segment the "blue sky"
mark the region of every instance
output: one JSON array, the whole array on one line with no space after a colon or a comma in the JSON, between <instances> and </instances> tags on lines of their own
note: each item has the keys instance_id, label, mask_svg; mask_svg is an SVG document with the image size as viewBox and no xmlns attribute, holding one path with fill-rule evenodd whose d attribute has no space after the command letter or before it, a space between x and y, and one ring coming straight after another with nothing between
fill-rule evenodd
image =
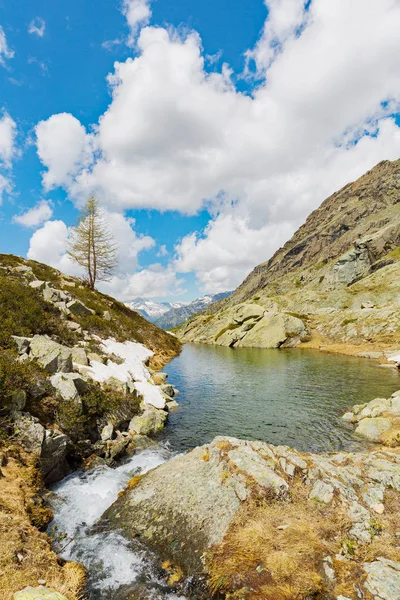
<instances>
[{"instance_id":1,"label":"blue sky","mask_svg":"<svg viewBox=\"0 0 400 600\"><path fill-rule=\"evenodd\" d=\"M87 195L94 192L104 206L121 247L121 265L113 281L102 288L128 301L136 296L189 300L205 292L217 292L236 287L253 267L269 257L325 197L384 158L394 159L400 156L399 126L400 76L398 64L400 9L394 0L354 0L351 6L340 0L334 6L326 0L212 0L123 0L70 0L67 4L41 0L16 2L0 1L0 166L0 251L29 256L75 273L65 256L65 240Z\"/></svg>"}]
</instances>

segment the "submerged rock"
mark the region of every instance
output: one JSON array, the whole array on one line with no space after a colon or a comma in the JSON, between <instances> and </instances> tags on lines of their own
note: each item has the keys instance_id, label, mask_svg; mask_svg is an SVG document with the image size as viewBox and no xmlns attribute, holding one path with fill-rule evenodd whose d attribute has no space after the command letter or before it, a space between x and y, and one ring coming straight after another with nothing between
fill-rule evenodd
<instances>
[{"instance_id":1,"label":"submerged rock","mask_svg":"<svg viewBox=\"0 0 400 600\"><path fill-rule=\"evenodd\" d=\"M383 444L391 447L400 446L400 392L394 392L390 398L377 398L368 403L360 405L356 405L348 412L343 415L343 420L356 425L355 433L360 436L370 441Z\"/></svg>"}]
</instances>

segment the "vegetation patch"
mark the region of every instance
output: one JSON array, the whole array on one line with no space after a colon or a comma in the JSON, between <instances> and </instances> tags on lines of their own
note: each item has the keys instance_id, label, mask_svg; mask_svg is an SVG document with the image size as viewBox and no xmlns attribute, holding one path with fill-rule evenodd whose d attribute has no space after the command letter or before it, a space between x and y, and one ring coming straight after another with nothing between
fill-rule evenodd
<instances>
[{"instance_id":1,"label":"vegetation patch","mask_svg":"<svg viewBox=\"0 0 400 600\"><path fill-rule=\"evenodd\" d=\"M228 331L233 330L234 330L240 327L242 325L238 324L230 323L230 324L219 331L215 338L215 341L217 341L222 335Z\"/></svg>"}]
</instances>

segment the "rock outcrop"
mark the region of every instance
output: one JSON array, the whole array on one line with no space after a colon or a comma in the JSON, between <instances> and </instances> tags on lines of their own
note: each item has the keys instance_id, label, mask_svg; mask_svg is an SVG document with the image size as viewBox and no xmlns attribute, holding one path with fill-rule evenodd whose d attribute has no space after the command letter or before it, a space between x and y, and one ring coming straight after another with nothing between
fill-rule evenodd
<instances>
[{"instance_id":1,"label":"rock outcrop","mask_svg":"<svg viewBox=\"0 0 400 600\"><path fill-rule=\"evenodd\" d=\"M399 575L400 555L396 548L400 526L399 515L395 516L392 509L400 502L400 455L394 450L315 455L298 452L285 446L276 447L265 443L244 441L233 438L217 438L210 444L196 448L184 456L178 456L144 475L133 479L127 489L103 516L103 526L121 531L129 538L137 538L183 569L188 576L207 571L212 577L217 555L238 565L237 581L242 577L249 563L240 561L240 555L251 554L254 540L242 538L243 547L233 545L228 553L230 535L240 536L240 530L247 526L248 519L254 519L254 528L267 525L265 545L268 537L276 537L276 546L270 550L272 554L287 535L290 540L287 551L301 568L303 554L313 552L306 544L316 544L315 565L307 566L321 597L337 598L346 586L348 577L362 594L371 593L374 599L398 599L395 593ZM269 597L268 590L274 589L281 576L284 581L287 574L271 571L266 580L261 568L251 573L253 592L262 584L265 595L255 597ZM303 535L296 537L292 530L299 518L303 525ZM385 555L374 555L391 547L393 551ZM263 534L255 528L254 536ZM362 556L368 556L370 560L363 562ZM327 534L332 526L335 533ZM325 571L330 577L321 577ZM261 524L256 524L257 514Z\"/></svg>"},{"instance_id":2,"label":"rock outcrop","mask_svg":"<svg viewBox=\"0 0 400 600\"><path fill-rule=\"evenodd\" d=\"M400 446L400 391L396 391L389 399L381 398L375 399L368 403L354 406L351 411L343 415L343 419L350 423L356 425L355 434L370 441L392 447Z\"/></svg>"}]
</instances>

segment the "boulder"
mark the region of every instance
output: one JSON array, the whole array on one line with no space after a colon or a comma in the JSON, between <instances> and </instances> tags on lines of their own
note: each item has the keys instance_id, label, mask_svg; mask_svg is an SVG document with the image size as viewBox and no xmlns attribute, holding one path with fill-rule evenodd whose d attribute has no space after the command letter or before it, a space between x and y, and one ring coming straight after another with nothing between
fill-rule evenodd
<instances>
[{"instance_id":1,"label":"boulder","mask_svg":"<svg viewBox=\"0 0 400 600\"><path fill-rule=\"evenodd\" d=\"M61 397L66 401L74 401L78 400L80 395L86 392L88 388L88 383L84 377L77 373L57 373L50 378L51 384Z\"/></svg>"},{"instance_id":2,"label":"boulder","mask_svg":"<svg viewBox=\"0 0 400 600\"><path fill-rule=\"evenodd\" d=\"M76 363L84 366L88 365L88 359L86 353L84 349L79 347L75 347L73 348L72 349L72 357L73 363Z\"/></svg>"},{"instance_id":3,"label":"boulder","mask_svg":"<svg viewBox=\"0 0 400 600\"><path fill-rule=\"evenodd\" d=\"M351 283L361 276L367 273L371 265L367 244L362 242L357 242L353 248L339 258L334 265L333 270L333 280L336 285L347 285Z\"/></svg>"},{"instance_id":4,"label":"boulder","mask_svg":"<svg viewBox=\"0 0 400 600\"><path fill-rule=\"evenodd\" d=\"M284 344L288 339L296 337L299 341L307 335L307 330L302 320L294 316L282 313L266 313L262 319L258 321L250 331L244 335L237 346L268 348L278 348Z\"/></svg>"},{"instance_id":5,"label":"boulder","mask_svg":"<svg viewBox=\"0 0 400 600\"><path fill-rule=\"evenodd\" d=\"M400 600L400 562L397 562L380 557L374 562L364 564L364 569L367 574L367 578L365 584L365 588L373 595L374 599L381 600Z\"/></svg>"},{"instance_id":6,"label":"boulder","mask_svg":"<svg viewBox=\"0 0 400 600\"><path fill-rule=\"evenodd\" d=\"M90 309L84 304L80 301L75 299L71 301L66 305L66 306L70 313L77 316L86 316L96 314L94 310Z\"/></svg>"},{"instance_id":7,"label":"boulder","mask_svg":"<svg viewBox=\"0 0 400 600\"><path fill-rule=\"evenodd\" d=\"M166 384L168 383L160 385L160 388L164 394L165 394L171 398L173 398L175 395L175 390L172 384Z\"/></svg>"},{"instance_id":8,"label":"boulder","mask_svg":"<svg viewBox=\"0 0 400 600\"><path fill-rule=\"evenodd\" d=\"M35 335L30 342L30 354L32 358L37 359L38 363L49 373L64 372L71 372L73 367L72 360L72 354L71 349L55 342L46 336Z\"/></svg>"},{"instance_id":9,"label":"boulder","mask_svg":"<svg viewBox=\"0 0 400 600\"><path fill-rule=\"evenodd\" d=\"M44 586L34 587L29 586L18 592L13 595L13 600L68 600L64 595L51 588L49 588Z\"/></svg>"},{"instance_id":10,"label":"boulder","mask_svg":"<svg viewBox=\"0 0 400 600\"><path fill-rule=\"evenodd\" d=\"M168 415L166 411L156 409L152 407L147 407L144 412L140 415L133 417L129 424L129 432L132 434L149 435L154 434L162 430L165 424Z\"/></svg>"},{"instance_id":11,"label":"boulder","mask_svg":"<svg viewBox=\"0 0 400 600\"><path fill-rule=\"evenodd\" d=\"M9 397L2 399L2 404L6 411L11 412L18 411L22 411L25 407L27 399L26 391L22 390L15 390Z\"/></svg>"},{"instance_id":12,"label":"boulder","mask_svg":"<svg viewBox=\"0 0 400 600\"><path fill-rule=\"evenodd\" d=\"M235 309L233 315L233 319L234 323L241 324L250 319L258 320L261 319L264 314L265 310L261 306L254 304L239 304Z\"/></svg>"},{"instance_id":13,"label":"boulder","mask_svg":"<svg viewBox=\"0 0 400 600\"><path fill-rule=\"evenodd\" d=\"M43 291L46 286L46 282L45 281L37 280L29 283L29 285L30 287L39 291Z\"/></svg>"},{"instance_id":14,"label":"boulder","mask_svg":"<svg viewBox=\"0 0 400 600\"><path fill-rule=\"evenodd\" d=\"M80 324L73 321L67 321L66 323L66 327L72 331L78 332L82 331Z\"/></svg>"},{"instance_id":15,"label":"boulder","mask_svg":"<svg viewBox=\"0 0 400 600\"><path fill-rule=\"evenodd\" d=\"M43 290L43 296L45 300L51 303L66 302L70 299L70 295L69 297L63 290L59 290L46 285Z\"/></svg>"},{"instance_id":16,"label":"boulder","mask_svg":"<svg viewBox=\"0 0 400 600\"><path fill-rule=\"evenodd\" d=\"M28 352L31 340L31 338L19 336L11 336L15 343L16 344L18 353L21 355Z\"/></svg>"},{"instance_id":17,"label":"boulder","mask_svg":"<svg viewBox=\"0 0 400 600\"><path fill-rule=\"evenodd\" d=\"M101 432L101 439L102 441L106 441L111 440L114 432L114 428L112 424L108 423L105 427L104 426Z\"/></svg>"},{"instance_id":18,"label":"boulder","mask_svg":"<svg viewBox=\"0 0 400 600\"><path fill-rule=\"evenodd\" d=\"M110 312L106 310L106 311L103 312L103 318L108 321L111 321L111 317Z\"/></svg>"},{"instance_id":19,"label":"boulder","mask_svg":"<svg viewBox=\"0 0 400 600\"><path fill-rule=\"evenodd\" d=\"M334 488L330 485L321 480L317 480L314 485L310 493L309 498L312 500L326 504L328 504L332 501L334 493Z\"/></svg>"},{"instance_id":20,"label":"boulder","mask_svg":"<svg viewBox=\"0 0 400 600\"><path fill-rule=\"evenodd\" d=\"M53 483L60 480L69 472L69 468L66 462L66 457L68 453L68 449L71 442L68 436L58 431L49 429L45 431L45 435L42 446L41 459L41 469L44 477L47 484Z\"/></svg>"},{"instance_id":21,"label":"boulder","mask_svg":"<svg viewBox=\"0 0 400 600\"><path fill-rule=\"evenodd\" d=\"M123 457L126 451L128 445L130 441L129 438L120 438L114 441L110 440L107 443L107 447L105 455L106 460L115 461Z\"/></svg>"},{"instance_id":22,"label":"boulder","mask_svg":"<svg viewBox=\"0 0 400 600\"><path fill-rule=\"evenodd\" d=\"M33 417L26 413L24 414L17 415L14 421L14 433L19 442L23 447L26 450L40 457L42 452L42 447L45 436L45 429L39 422L37 418Z\"/></svg>"},{"instance_id":23,"label":"boulder","mask_svg":"<svg viewBox=\"0 0 400 600\"><path fill-rule=\"evenodd\" d=\"M370 441L374 442L378 442L384 432L388 431L392 428L392 424L390 419L382 417L377 417L373 418L365 418L360 421L355 431L356 434Z\"/></svg>"}]
</instances>

